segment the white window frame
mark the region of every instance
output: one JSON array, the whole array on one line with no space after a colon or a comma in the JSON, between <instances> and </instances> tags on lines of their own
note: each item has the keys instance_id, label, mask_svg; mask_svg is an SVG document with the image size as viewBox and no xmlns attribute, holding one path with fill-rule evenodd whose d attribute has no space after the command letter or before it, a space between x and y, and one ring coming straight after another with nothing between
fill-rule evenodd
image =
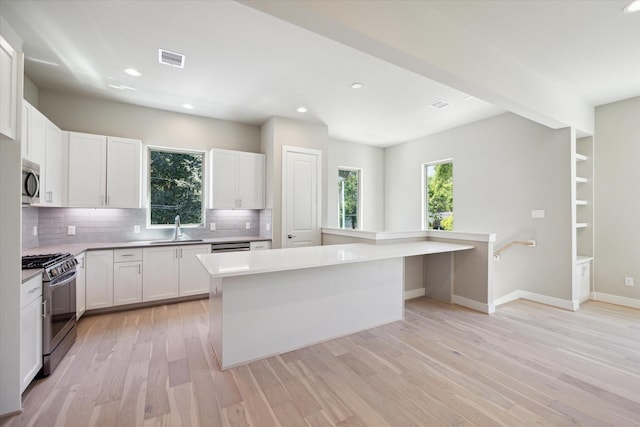
<instances>
[{"instance_id":1,"label":"white window frame","mask_svg":"<svg viewBox=\"0 0 640 427\"><path fill-rule=\"evenodd\" d=\"M358 224L357 230L363 230L363 188L363 169L354 167L342 166L338 166L337 171L337 180L339 184L339 172L343 170L348 171L357 172L358 188L357 222ZM340 203L341 205L340 195L338 194L337 212L338 218L338 228L347 230L348 229L340 226Z\"/></svg>"},{"instance_id":2,"label":"white window frame","mask_svg":"<svg viewBox=\"0 0 640 427\"><path fill-rule=\"evenodd\" d=\"M422 190L422 230L428 230L429 221L428 214L428 199L427 176L427 168L430 166L435 166L441 164L451 163L455 170L453 158L444 159L430 162L423 163L421 167L422 169L421 178L422 176L422 182L421 186Z\"/></svg>"},{"instance_id":3,"label":"white window frame","mask_svg":"<svg viewBox=\"0 0 640 427\"><path fill-rule=\"evenodd\" d=\"M146 211L146 227L149 229L165 229L174 228L174 224L151 224L151 198L150 189L151 191L150 175L151 151L157 151L203 155L202 169L202 189L201 212L201 224L181 224L181 228L193 228L204 227L206 223L206 202L208 194L208 165L209 159L206 151L194 149L187 149L153 145L147 145L146 149L145 164L146 196L145 205Z\"/></svg>"}]
</instances>

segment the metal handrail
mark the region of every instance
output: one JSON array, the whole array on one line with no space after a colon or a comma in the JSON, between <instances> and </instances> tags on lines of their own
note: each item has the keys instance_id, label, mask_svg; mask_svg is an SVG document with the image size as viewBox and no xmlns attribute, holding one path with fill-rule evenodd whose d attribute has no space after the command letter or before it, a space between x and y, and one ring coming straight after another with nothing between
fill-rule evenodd
<instances>
[{"instance_id":1,"label":"metal handrail","mask_svg":"<svg viewBox=\"0 0 640 427\"><path fill-rule=\"evenodd\" d=\"M520 241L515 241L515 240L508 243L500 248L494 252L494 258L500 256L500 254L509 248L515 245L520 245L534 247L536 246L536 241L534 240Z\"/></svg>"}]
</instances>

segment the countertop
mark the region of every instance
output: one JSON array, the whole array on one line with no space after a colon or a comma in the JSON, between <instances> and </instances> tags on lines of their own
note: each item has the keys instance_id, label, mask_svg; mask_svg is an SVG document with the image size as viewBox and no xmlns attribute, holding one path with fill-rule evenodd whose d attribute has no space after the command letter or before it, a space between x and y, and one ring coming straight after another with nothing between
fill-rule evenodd
<instances>
[{"instance_id":1,"label":"countertop","mask_svg":"<svg viewBox=\"0 0 640 427\"><path fill-rule=\"evenodd\" d=\"M350 244L319 246L296 248L274 249L267 251L254 251L196 255L212 277L224 277L274 272L326 266L340 264L369 261L410 256L451 252L474 249L474 246L439 242L425 241L383 245L361 244Z\"/></svg>"},{"instance_id":2,"label":"countertop","mask_svg":"<svg viewBox=\"0 0 640 427\"><path fill-rule=\"evenodd\" d=\"M89 250L115 249L139 247L154 247L178 245L196 245L201 244L224 243L263 241L269 241L272 239L256 236L249 237L221 238L210 238L195 242L193 241L183 241L156 243L149 241L116 242L98 243L97 242L65 244L41 246L24 250L22 256L31 255L37 255L57 253L70 253L75 256ZM22 283L42 273L43 269L32 269L30 270L22 270Z\"/></svg>"}]
</instances>

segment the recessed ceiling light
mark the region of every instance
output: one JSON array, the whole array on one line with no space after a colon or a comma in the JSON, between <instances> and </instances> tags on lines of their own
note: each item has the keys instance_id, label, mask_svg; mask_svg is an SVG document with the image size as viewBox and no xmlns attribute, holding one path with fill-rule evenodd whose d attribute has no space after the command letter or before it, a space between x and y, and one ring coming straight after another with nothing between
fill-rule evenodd
<instances>
[{"instance_id":1,"label":"recessed ceiling light","mask_svg":"<svg viewBox=\"0 0 640 427\"><path fill-rule=\"evenodd\" d=\"M439 100L429 104L430 109L431 108L440 110L449 107L451 104L447 102L442 100Z\"/></svg>"},{"instance_id":2,"label":"recessed ceiling light","mask_svg":"<svg viewBox=\"0 0 640 427\"><path fill-rule=\"evenodd\" d=\"M133 68L127 68L123 70L128 75L137 77L141 76L141 73L137 70Z\"/></svg>"},{"instance_id":3,"label":"recessed ceiling light","mask_svg":"<svg viewBox=\"0 0 640 427\"><path fill-rule=\"evenodd\" d=\"M297 111L300 113L305 113L307 112L307 108L300 106L302 107L297 108Z\"/></svg>"},{"instance_id":4,"label":"recessed ceiling light","mask_svg":"<svg viewBox=\"0 0 640 427\"><path fill-rule=\"evenodd\" d=\"M194 106L190 104L183 104L183 108L191 110L192 109L194 109Z\"/></svg>"},{"instance_id":5,"label":"recessed ceiling light","mask_svg":"<svg viewBox=\"0 0 640 427\"><path fill-rule=\"evenodd\" d=\"M356 82L352 83L351 87L354 89L359 89L363 87L363 84L359 82Z\"/></svg>"},{"instance_id":6,"label":"recessed ceiling light","mask_svg":"<svg viewBox=\"0 0 640 427\"><path fill-rule=\"evenodd\" d=\"M626 13L632 13L640 11L640 0L634 0L629 3L624 7L623 12Z\"/></svg>"}]
</instances>

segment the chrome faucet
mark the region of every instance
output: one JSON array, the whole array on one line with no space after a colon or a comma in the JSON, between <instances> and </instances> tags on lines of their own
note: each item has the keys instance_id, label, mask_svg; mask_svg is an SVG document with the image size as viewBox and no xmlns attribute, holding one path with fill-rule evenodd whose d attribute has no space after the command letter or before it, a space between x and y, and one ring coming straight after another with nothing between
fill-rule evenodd
<instances>
[{"instance_id":1,"label":"chrome faucet","mask_svg":"<svg viewBox=\"0 0 640 427\"><path fill-rule=\"evenodd\" d=\"M174 240L178 240L181 235L180 225L180 216L178 215L177 214L174 220L175 225L174 236Z\"/></svg>"}]
</instances>

